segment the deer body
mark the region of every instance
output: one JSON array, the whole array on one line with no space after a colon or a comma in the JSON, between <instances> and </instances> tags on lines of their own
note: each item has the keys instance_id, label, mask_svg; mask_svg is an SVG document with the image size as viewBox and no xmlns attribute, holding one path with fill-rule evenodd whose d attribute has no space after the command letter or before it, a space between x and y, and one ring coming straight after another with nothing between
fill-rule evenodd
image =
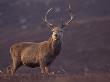
<instances>
[{"instance_id":1,"label":"deer body","mask_svg":"<svg viewBox=\"0 0 110 82\"><path fill-rule=\"evenodd\" d=\"M73 19L72 15L71 18L67 23L61 25L63 26L59 27L52 24L47 21L47 16L48 14L51 10L52 9L48 10L45 16L45 17L44 21L46 22L48 26L52 28L51 30L52 34L47 41L39 42L41 43L31 42L22 42L14 44L10 47L10 52L13 62L12 60L12 64L11 67L8 68L8 72L11 72L11 74L14 74L18 68L22 66L23 65L25 65L33 68L36 67L40 67L41 71L41 73L48 74L49 74L49 71L48 66L53 62L56 57L57 56L58 56L61 50L62 39L63 35L63 27L68 25ZM69 11L70 13L71 16L71 11ZM70 10L70 5L69 8Z\"/></svg>"},{"instance_id":2,"label":"deer body","mask_svg":"<svg viewBox=\"0 0 110 82\"><path fill-rule=\"evenodd\" d=\"M24 49L21 53L21 60L23 63L24 64L30 66L32 65L34 67L33 65L38 66L40 66L42 64L46 65L46 66L51 64L52 62L56 57L59 53L61 49L61 43L60 43L56 41L45 41L43 42L35 44L37 45L32 45Z\"/></svg>"},{"instance_id":3,"label":"deer body","mask_svg":"<svg viewBox=\"0 0 110 82\"><path fill-rule=\"evenodd\" d=\"M18 62L17 63L22 65L26 65L30 67L38 67L40 66L40 62L41 62L46 65L50 65L51 63L56 57L59 53L61 49L61 41L57 40L59 41L55 41L51 40L53 38L49 38L49 40L47 41L42 42L38 43L25 42L19 43L12 45L11 49L10 47L10 52L12 55L13 56L18 56L15 58L19 58L15 60L17 61L18 59ZM12 52L16 51L15 52L15 53ZM23 46L26 45L25 47Z\"/></svg>"}]
</instances>

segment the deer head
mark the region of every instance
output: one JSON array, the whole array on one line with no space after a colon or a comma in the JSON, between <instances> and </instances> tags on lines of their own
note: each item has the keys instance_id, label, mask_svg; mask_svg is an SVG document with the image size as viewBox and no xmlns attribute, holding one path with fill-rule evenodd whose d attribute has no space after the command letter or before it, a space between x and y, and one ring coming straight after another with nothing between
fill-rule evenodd
<instances>
[{"instance_id":1,"label":"deer head","mask_svg":"<svg viewBox=\"0 0 110 82\"><path fill-rule=\"evenodd\" d=\"M61 27L59 26L57 26L51 23L47 20L47 16L50 14L48 13L54 9L52 8L50 8L46 13L45 17L44 18L44 22L48 25L52 32L52 36L53 40L61 39L63 35L63 31L64 27L68 26L70 23L70 21L71 23L74 18L72 14L70 5L69 4L69 8L68 12L70 16L70 20L68 20L68 21L64 23L62 19L61 23L62 21Z\"/></svg>"}]
</instances>

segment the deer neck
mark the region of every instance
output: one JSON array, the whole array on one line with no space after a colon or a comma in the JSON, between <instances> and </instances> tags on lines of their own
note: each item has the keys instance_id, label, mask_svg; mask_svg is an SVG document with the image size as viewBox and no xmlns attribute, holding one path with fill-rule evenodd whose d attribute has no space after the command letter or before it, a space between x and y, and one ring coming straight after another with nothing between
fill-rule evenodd
<instances>
[{"instance_id":1,"label":"deer neck","mask_svg":"<svg viewBox=\"0 0 110 82\"><path fill-rule=\"evenodd\" d=\"M55 40L51 39L53 38L51 36L49 39L49 45L52 50L50 51L52 51L54 55L58 55L61 49L61 45L62 43L61 39Z\"/></svg>"}]
</instances>

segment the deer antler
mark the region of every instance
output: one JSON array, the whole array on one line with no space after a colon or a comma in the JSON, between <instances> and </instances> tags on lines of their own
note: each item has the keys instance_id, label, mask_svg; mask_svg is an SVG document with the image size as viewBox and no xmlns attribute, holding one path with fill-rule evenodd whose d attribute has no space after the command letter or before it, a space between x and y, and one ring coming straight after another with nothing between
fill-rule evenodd
<instances>
[{"instance_id":1,"label":"deer antler","mask_svg":"<svg viewBox=\"0 0 110 82\"><path fill-rule=\"evenodd\" d=\"M43 19L45 23L47 23L48 26L53 27L54 25L49 22L48 23L47 16L49 13L53 8L49 8L51 9L47 9L49 10L47 11L45 17L44 15L44 19Z\"/></svg>"},{"instance_id":2,"label":"deer antler","mask_svg":"<svg viewBox=\"0 0 110 82\"><path fill-rule=\"evenodd\" d=\"M62 27L69 25L70 22L72 22L72 21L75 17L74 18L72 13L71 8L69 4L69 10L68 11L69 11L69 15L70 15L70 20L63 24L63 22L62 22ZM63 21L63 20L62 21Z\"/></svg>"}]
</instances>

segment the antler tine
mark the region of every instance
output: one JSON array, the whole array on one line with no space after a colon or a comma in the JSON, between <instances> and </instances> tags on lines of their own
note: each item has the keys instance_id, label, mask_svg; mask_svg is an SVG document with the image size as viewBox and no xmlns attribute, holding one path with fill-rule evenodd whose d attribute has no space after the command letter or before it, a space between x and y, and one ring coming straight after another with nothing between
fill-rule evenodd
<instances>
[{"instance_id":1,"label":"antler tine","mask_svg":"<svg viewBox=\"0 0 110 82\"><path fill-rule=\"evenodd\" d=\"M50 23L49 23L47 19L47 16L49 13L53 8L49 8L51 9L47 9L49 10L47 11L45 17L44 15L44 20L47 24L48 25L52 27L54 25Z\"/></svg>"},{"instance_id":2,"label":"antler tine","mask_svg":"<svg viewBox=\"0 0 110 82\"><path fill-rule=\"evenodd\" d=\"M72 13L70 3L69 5L69 10L70 20L64 24L65 26L69 25L69 24L74 18Z\"/></svg>"}]
</instances>

